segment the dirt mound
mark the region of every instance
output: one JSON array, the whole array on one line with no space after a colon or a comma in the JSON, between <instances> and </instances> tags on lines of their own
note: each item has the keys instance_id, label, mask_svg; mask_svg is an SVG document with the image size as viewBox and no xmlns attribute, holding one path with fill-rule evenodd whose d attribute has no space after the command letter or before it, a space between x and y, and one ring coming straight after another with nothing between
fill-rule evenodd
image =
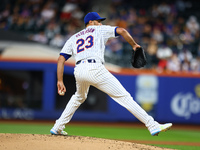
<instances>
[{"instance_id":1,"label":"dirt mound","mask_svg":"<svg viewBox=\"0 0 200 150\"><path fill-rule=\"evenodd\" d=\"M13 150L11 149L20 150L167 150L166 148L162 148L153 146L146 145L133 143L131 142L125 142L121 141L113 140L98 138L89 137L77 136L57 136L49 135L29 134L7 134L9 133L3 134L1 132L0 137L0 149L5 150Z\"/></svg>"}]
</instances>

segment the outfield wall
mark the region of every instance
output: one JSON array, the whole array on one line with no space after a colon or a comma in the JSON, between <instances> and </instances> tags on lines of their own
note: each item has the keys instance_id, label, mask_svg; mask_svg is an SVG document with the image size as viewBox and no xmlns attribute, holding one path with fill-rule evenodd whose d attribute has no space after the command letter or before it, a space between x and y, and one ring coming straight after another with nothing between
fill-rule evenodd
<instances>
[{"instance_id":1,"label":"outfield wall","mask_svg":"<svg viewBox=\"0 0 200 150\"><path fill-rule=\"evenodd\" d=\"M148 72L130 69L118 69L114 70L110 70L139 104L151 115L159 122L188 123L186 124L200 124L200 74L162 73ZM43 119L54 120L58 118L62 112L71 95L75 92L75 86L73 78L73 70L74 66L70 64L65 65L66 84L68 92L65 97L58 97L56 85L56 62L29 61L25 60L24 61L8 60L0 60L0 74L8 71L12 72L13 70L26 71L38 71L42 72L42 91L40 100L41 102L41 106L37 108L27 108L29 107L16 108L0 106L0 119L26 119L26 120ZM77 111L73 117L73 120L96 121L128 121L133 122L138 121L132 114L115 102L108 96L99 92L98 90L93 88L90 92L88 99ZM32 91L30 90L25 94L27 95ZM1 97L1 101L3 101L3 97Z\"/></svg>"}]
</instances>

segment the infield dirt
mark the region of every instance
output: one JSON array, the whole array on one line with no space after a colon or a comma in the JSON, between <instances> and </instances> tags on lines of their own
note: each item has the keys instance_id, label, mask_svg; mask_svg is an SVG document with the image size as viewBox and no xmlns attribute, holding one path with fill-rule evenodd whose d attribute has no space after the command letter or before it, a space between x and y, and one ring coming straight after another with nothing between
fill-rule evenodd
<instances>
[{"instance_id":1,"label":"infield dirt","mask_svg":"<svg viewBox=\"0 0 200 150\"><path fill-rule=\"evenodd\" d=\"M125 142L121 141L113 140L98 138L89 137L77 136L60 136L50 135L30 134L16 134L4 133L0 133L0 150L170 150L170 149L153 146L142 144L138 144L130 142Z\"/></svg>"}]
</instances>

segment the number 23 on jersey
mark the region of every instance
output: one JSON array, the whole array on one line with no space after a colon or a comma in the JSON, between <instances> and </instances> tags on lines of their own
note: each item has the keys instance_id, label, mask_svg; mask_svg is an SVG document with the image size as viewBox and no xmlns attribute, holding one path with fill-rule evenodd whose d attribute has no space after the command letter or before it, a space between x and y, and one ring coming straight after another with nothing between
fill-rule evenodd
<instances>
[{"instance_id":1,"label":"number 23 on jersey","mask_svg":"<svg viewBox=\"0 0 200 150\"><path fill-rule=\"evenodd\" d=\"M76 41L77 47L77 53L79 53L85 50L85 47L87 49L92 47L94 43L93 42L93 38L94 40L93 36L89 35L91 36L87 36L85 40L81 38Z\"/></svg>"}]
</instances>

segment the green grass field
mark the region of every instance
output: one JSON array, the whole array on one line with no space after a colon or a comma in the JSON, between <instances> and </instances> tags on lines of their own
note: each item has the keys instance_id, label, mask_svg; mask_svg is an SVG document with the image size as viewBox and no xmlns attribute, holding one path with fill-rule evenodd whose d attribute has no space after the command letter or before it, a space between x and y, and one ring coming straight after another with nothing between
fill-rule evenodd
<instances>
[{"instance_id":1,"label":"green grass field","mask_svg":"<svg viewBox=\"0 0 200 150\"><path fill-rule=\"evenodd\" d=\"M199 131L190 129L191 130L180 130L176 128L174 130L173 128L169 131L165 133L160 133L159 136L151 136L146 128L128 127L116 127L108 126L104 125L103 127L99 126L85 125L84 126L76 124L74 125L70 124L66 127L65 131L67 131L69 135L86 136L102 138L119 140L123 140L132 141L130 140L139 141L151 141L155 144L155 141L174 142L192 142L199 143L200 145L200 129ZM53 124L49 124L45 123L45 124L36 123L32 124L28 123L11 123L5 122L1 123L0 121L0 133L15 133L36 134L50 134L49 131L51 128ZM163 147L175 149L186 150L199 150L200 146L192 146L176 145L150 144L148 145L153 145Z\"/></svg>"}]
</instances>

